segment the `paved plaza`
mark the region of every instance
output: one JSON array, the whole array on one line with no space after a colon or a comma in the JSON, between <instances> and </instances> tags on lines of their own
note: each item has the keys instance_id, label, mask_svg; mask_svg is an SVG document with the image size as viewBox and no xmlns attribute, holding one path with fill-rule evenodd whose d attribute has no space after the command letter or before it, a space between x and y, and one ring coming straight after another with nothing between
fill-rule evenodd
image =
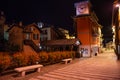
<instances>
[{"instance_id":1,"label":"paved plaza","mask_svg":"<svg viewBox=\"0 0 120 80\"><path fill-rule=\"evenodd\" d=\"M29 73L31 74L26 74L26 76L24 77L16 76L17 73L13 72L15 73L10 73L9 75L5 75L1 76L0 80L120 80L120 61L118 61L115 54L114 53L114 52L109 51L104 53L98 54L98 56L94 56L90 58L79 58L72 61L72 63L64 64L60 63L52 65L45 66L42 68L40 73L35 72Z\"/></svg>"},{"instance_id":2,"label":"paved plaza","mask_svg":"<svg viewBox=\"0 0 120 80\"><path fill-rule=\"evenodd\" d=\"M95 57L85 59L83 60L79 60L79 61L75 63L59 69L51 71L42 75L39 75L33 78L28 79L31 80L120 80L120 61L117 61L117 59L114 53L112 52L107 52L105 53L100 54L97 56L93 56Z\"/></svg>"}]
</instances>

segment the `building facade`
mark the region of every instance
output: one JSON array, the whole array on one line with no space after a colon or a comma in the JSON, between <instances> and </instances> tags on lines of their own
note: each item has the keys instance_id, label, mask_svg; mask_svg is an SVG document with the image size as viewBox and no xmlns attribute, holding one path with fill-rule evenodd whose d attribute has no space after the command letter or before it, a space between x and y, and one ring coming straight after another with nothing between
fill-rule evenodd
<instances>
[{"instance_id":1,"label":"building facade","mask_svg":"<svg viewBox=\"0 0 120 80\"><path fill-rule=\"evenodd\" d=\"M118 0L114 0L113 4L112 17L112 25L111 25L114 29L114 36L115 48L115 52L117 56L118 60L120 60L120 1Z\"/></svg>"},{"instance_id":2,"label":"building facade","mask_svg":"<svg viewBox=\"0 0 120 80\"><path fill-rule=\"evenodd\" d=\"M80 39L80 40L82 44L82 45L79 46L78 52L81 52L79 51L83 50L83 56L88 57L90 57L98 53L99 53L101 41L100 42L101 30L100 31L101 27L98 23L98 19L94 12L91 10L91 6L90 2L86 0L87 1L83 1L76 3L75 4L76 12L76 16L74 18L74 23L76 31L76 38Z\"/></svg>"},{"instance_id":3,"label":"building facade","mask_svg":"<svg viewBox=\"0 0 120 80\"><path fill-rule=\"evenodd\" d=\"M49 27L45 27L41 28L42 33L41 31L40 41L54 40L61 39L65 39L66 38L65 34L60 31L59 29L55 28L52 26L47 26Z\"/></svg>"},{"instance_id":4,"label":"building facade","mask_svg":"<svg viewBox=\"0 0 120 80\"><path fill-rule=\"evenodd\" d=\"M19 51L22 51L23 49L23 27L17 24L14 24L11 26L10 27L7 31L9 35L8 37L8 41L11 46L11 47L15 46L19 48Z\"/></svg>"},{"instance_id":5,"label":"building facade","mask_svg":"<svg viewBox=\"0 0 120 80\"><path fill-rule=\"evenodd\" d=\"M8 40L10 45L14 46L18 46L19 47L19 51L24 51L24 45L26 45L30 46L37 52L41 51L40 50L40 30L37 25L33 23L34 24L30 24L26 26L23 26L21 22L19 24L15 24L10 27L7 31L9 35Z\"/></svg>"},{"instance_id":6,"label":"building facade","mask_svg":"<svg viewBox=\"0 0 120 80\"><path fill-rule=\"evenodd\" d=\"M23 38L24 36L24 44L31 46L36 52L39 52L40 50L40 34L41 32L38 26L34 23L30 24L26 26L25 27L23 32L24 34Z\"/></svg>"}]
</instances>

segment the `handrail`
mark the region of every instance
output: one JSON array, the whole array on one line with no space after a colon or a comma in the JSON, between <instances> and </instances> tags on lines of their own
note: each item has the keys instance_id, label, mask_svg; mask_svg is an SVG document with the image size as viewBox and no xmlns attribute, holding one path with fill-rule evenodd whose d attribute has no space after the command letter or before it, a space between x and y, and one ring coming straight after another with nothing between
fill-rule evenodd
<instances>
[{"instance_id":1,"label":"handrail","mask_svg":"<svg viewBox=\"0 0 120 80\"><path fill-rule=\"evenodd\" d=\"M24 44L29 45L37 52L40 52L40 48L31 40L24 40Z\"/></svg>"}]
</instances>

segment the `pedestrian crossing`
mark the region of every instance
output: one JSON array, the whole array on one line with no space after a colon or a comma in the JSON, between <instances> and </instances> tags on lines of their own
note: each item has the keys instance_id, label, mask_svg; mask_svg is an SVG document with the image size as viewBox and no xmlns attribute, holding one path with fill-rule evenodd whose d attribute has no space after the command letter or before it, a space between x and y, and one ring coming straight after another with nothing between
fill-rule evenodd
<instances>
[{"instance_id":1,"label":"pedestrian crossing","mask_svg":"<svg viewBox=\"0 0 120 80\"><path fill-rule=\"evenodd\" d=\"M84 60L78 62L67 66L56 70L54 70L51 72L46 73L42 75L37 76L34 78L28 79L31 80L120 80L120 63L119 63L115 60L111 58L99 58L95 57L97 58L91 58Z\"/></svg>"}]
</instances>

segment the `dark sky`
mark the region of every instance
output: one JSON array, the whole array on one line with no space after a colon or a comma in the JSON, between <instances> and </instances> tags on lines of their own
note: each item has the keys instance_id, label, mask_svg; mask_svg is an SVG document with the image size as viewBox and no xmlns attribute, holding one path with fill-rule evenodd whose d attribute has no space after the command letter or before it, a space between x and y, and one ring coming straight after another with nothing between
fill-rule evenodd
<instances>
[{"instance_id":1,"label":"dark sky","mask_svg":"<svg viewBox=\"0 0 120 80\"><path fill-rule=\"evenodd\" d=\"M61 26L66 28L68 29L72 29L73 21L71 17L74 16L75 16L75 10L74 3L81 1L82 0L1 0L0 3L0 10L4 11L6 18L8 22L17 21L23 21L23 24L27 24L35 22L41 22L57 26ZM104 26L107 27L111 25L111 18L112 6L112 2L115 0L90 0L92 4L93 9L95 12L99 20L99 23Z\"/></svg>"}]
</instances>

